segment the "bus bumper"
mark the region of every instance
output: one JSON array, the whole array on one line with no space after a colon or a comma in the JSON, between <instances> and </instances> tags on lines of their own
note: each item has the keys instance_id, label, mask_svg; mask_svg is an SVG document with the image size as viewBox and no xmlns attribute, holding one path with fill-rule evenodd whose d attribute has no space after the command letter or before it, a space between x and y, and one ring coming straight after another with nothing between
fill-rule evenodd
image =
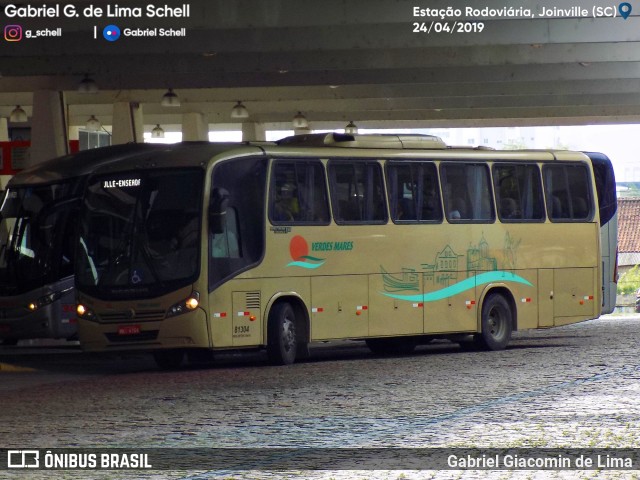
<instances>
[{"instance_id":1,"label":"bus bumper","mask_svg":"<svg viewBox=\"0 0 640 480\"><path fill-rule=\"evenodd\" d=\"M75 310L72 297L67 303L64 299L42 307L33 312L26 308L27 303L21 299L17 302L12 302L14 306L0 306L0 340L17 340L42 338L61 339L70 339L75 337L77 333L77 322L75 316L71 311Z\"/></svg>"},{"instance_id":2,"label":"bus bumper","mask_svg":"<svg viewBox=\"0 0 640 480\"><path fill-rule=\"evenodd\" d=\"M195 311L159 321L145 322L123 322L110 324L100 323L83 319L79 319L78 327L81 346L86 351L145 350L194 348L207 348L211 347L207 328L206 313L201 308Z\"/></svg>"}]
</instances>

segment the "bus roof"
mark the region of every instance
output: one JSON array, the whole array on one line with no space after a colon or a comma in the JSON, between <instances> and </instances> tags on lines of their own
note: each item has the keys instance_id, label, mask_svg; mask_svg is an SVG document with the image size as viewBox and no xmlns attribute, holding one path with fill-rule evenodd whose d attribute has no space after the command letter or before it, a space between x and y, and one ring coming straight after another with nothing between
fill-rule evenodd
<instances>
[{"instance_id":1,"label":"bus roof","mask_svg":"<svg viewBox=\"0 0 640 480\"><path fill-rule=\"evenodd\" d=\"M96 170L96 174L103 174L134 169L184 167L201 167L205 168L211 159L227 152L231 153L234 157L245 155L265 155L264 146L274 144L267 142L253 142L231 143L205 142L182 142L168 145L164 145L164 149L154 151L152 155L148 155L138 158L123 158L124 161L112 162L107 163Z\"/></svg>"},{"instance_id":2,"label":"bus roof","mask_svg":"<svg viewBox=\"0 0 640 480\"><path fill-rule=\"evenodd\" d=\"M297 135L283 138L275 143L281 146L349 147L354 148L374 148L397 149L446 149L447 145L438 136L415 134L349 134L330 133L326 134L317 134Z\"/></svg>"},{"instance_id":3,"label":"bus roof","mask_svg":"<svg viewBox=\"0 0 640 480\"><path fill-rule=\"evenodd\" d=\"M23 170L12 177L8 183L7 188L15 187L19 185L45 184L89 174L97 168L108 163L123 159L153 154L154 155L167 146L160 145L137 143L125 144L98 148L67 155L49 160Z\"/></svg>"},{"instance_id":4,"label":"bus roof","mask_svg":"<svg viewBox=\"0 0 640 480\"><path fill-rule=\"evenodd\" d=\"M100 161L95 160L92 168L86 168L88 174L93 171L102 174L141 168L206 167L215 158L267 155L288 158L307 156L313 150L315 155L325 158L349 155L350 158L396 158L406 160L468 160L489 161L493 160L524 161L567 161L588 160L587 156L581 152L546 150L496 150L484 148L458 147L448 147L437 137L425 135L349 135L330 133L293 136L274 142L239 142L233 143L201 142L184 142L163 146L144 144L121 146L123 150L104 151ZM78 156L70 156L69 169L74 175L78 175L77 164ZM40 176L51 176L45 164L41 164L35 172ZM60 166L54 165L55 170L60 170Z\"/></svg>"}]
</instances>

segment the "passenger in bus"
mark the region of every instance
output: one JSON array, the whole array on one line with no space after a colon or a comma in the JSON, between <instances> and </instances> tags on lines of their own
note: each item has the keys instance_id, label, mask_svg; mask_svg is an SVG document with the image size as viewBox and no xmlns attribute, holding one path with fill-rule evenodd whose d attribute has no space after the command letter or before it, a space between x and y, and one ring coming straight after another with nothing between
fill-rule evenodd
<instances>
[{"instance_id":1,"label":"passenger in bus","mask_svg":"<svg viewBox=\"0 0 640 480\"><path fill-rule=\"evenodd\" d=\"M227 222L223 232L213 234L211 246L212 246L211 254L213 258L240 258L240 250L238 240L236 234L229 228L229 224Z\"/></svg>"},{"instance_id":2,"label":"passenger in bus","mask_svg":"<svg viewBox=\"0 0 640 480\"><path fill-rule=\"evenodd\" d=\"M503 197L500 201L500 213L502 219L510 219L519 218L518 209L516 201L512 198L507 197Z\"/></svg>"},{"instance_id":3,"label":"passenger in bus","mask_svg":"<svg viewBox=\"0 0 640 480\"><path fill-rule=\"evenodd\" d=\"M552 218L556 219L559 218L566 218L567 216L562 206L562 203L558 195L553 194L552 199Z\"/></svg>"},{"instance_id":4,"label":"passenger in bus","mask_svg":"<svg viewBox=\"0 0 640 480\"><path fill-rule=\"evenodd\" d=\"M295 187L289 183L285 183L279 190L276 197L276 201L274 207L274 220L279 221L292 221L298 218L300 208L297 197L295 193Z\"/></svg>"},{"instance_id":5,"label":"passenger in bus","mask_svg":"<svg viewBox=\"0 0 640 480\"><path fill-rule=\"evenodd\" d=\"M582 197L575 197L573 205L573 214L574 212L573 218L586 218L589 214L589 210L587 206L587 201Z\"/></svg>"},{"instance_id":6,"label":"passenger in bus","mask_svg":"<svg viewBox=\"0 0 640 480\"><path fill-rule=\"evenodd\" d=\"M415 214L413 211L413 206L412 199L401 198L397 202L397 220L415 220Z\"/></svg>"},{"instance_id":7,"label":"passenger in bus","mask_svg":"<svg viewBox=\"0 0 640 480\"><path fill-rule=\"evenodd\" d=\"M449 219L452 220L459 220L461 219L461 215L459 210L451 210L449 214Z\"/></svg>"},{"instance_id":8,"label":"passenger in bus","mask_svg":"<svg viewBox=\"0 0 640 480\"><path fill-rule=\"evenodd\" d=\"M440 215L440 204L438 196L434 184L430 183L425 190L425 194L423 204L422 220L435 220L439 219Z\"/></svg>"},{"instance_id":9,"label":"passenger in bus","mask_svg":"<svg viewBox=\"0 0 640 480\"><path fill-rule=\"evenodd\" d=\"M453 208L450 212L449 219L454 220L458 220L463 219L470 218L467 212L466 204L463 198L455 197L453 201Z\"/></svg>"}]
</instances>

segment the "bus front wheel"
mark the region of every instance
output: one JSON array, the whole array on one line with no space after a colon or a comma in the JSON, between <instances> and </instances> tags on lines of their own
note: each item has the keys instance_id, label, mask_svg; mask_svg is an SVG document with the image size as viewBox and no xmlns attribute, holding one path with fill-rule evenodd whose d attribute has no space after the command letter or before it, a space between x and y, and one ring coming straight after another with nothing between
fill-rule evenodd
<instances>
[{"instance_id":1,"label":"bus front wheel","mask_svg":"<svg viewBox=\"0 0 640 480\"><path fill-rule=\"evenodd\" d=\"M481 333L477 336L477 340L480 347L487 350L501 350L505 349L511 337L513 322L513 315L511 307L505 297L499 294L492 294L485 299L482 306L481 323Z\"/></svg>"},{"instance_id":2,"label":"bus front wheel","mask_svg":"<svg viewBox=\"0 0 640 480\"><path fill-rule=\"evenodd\" d=\"M271 311L269 317L267 331L267 352L270 363L277 365L289 365L295 362L297 350L296 327L296 321L294 309L288 302L283 302L275 305Z\"/></svg>"}]
</instances>

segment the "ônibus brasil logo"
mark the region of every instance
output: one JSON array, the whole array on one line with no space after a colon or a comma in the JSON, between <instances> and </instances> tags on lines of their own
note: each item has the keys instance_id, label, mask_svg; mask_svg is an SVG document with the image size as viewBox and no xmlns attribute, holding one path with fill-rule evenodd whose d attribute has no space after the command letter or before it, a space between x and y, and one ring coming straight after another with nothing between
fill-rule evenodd
<instances>
[{"instance_id":1,"label":"\u00f4nibus brasil logo","mask_svg":"<svg viewBox=\"0 0 640 480\"><path fill-rule=\"evenodd\" d=\"M309 247L306 240L301 235L296 235L291 239L289 247L290 255L293 261L287 264L287 268L292 266L310 269L314 269L321 266L325 263L325 259L313 257L309 255Z\"/></svg>"}]
</instances>

